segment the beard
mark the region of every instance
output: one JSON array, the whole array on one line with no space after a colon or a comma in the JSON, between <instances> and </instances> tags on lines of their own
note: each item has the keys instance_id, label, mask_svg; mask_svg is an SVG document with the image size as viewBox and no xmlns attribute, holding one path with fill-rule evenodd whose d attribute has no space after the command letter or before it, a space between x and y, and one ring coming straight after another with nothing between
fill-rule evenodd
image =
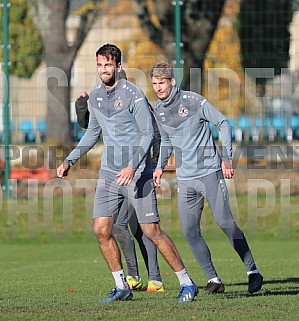
<instances>
[{"instance_id":1,"label":"beard","mask_svg":"<svg viewBox=\"0 0 299 321\"><path fill-rule=\"evenodd\" d=\"M100 76L101 80L102 81L104 85L109 86L113 86L115 83L117 79L116 80L116 76L115 74L113 75L104 74Z\"/></svg>"}]
</instances>

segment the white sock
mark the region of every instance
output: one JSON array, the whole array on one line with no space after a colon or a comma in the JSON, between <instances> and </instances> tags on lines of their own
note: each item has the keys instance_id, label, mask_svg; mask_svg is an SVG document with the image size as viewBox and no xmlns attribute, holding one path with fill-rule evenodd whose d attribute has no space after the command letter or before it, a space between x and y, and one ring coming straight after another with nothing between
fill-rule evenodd
<instances>
[{"instance_id":1,"label":"white sock","mask_svg":"<svg viewBox=\"0 0 299 321\"><path fill-rule=\"evenodd\" d=\"M222 283L221 279L220 279L217 277L211 279L210 280L209 278L208 283L211 282L215 283L220 284Z\"/></svg>"},{"instance_id":2,"label":"white sock","mask_svg":"<svg viewBox=\"0 0 299 321\"><path fill-rule=\"evenodd\" d=\"M186 270L186 269L181 270L183 271L175 272L175 273L177 276L179 280L181 286L182 285L189 285L193 284L193 283L188 274Z\"/></svg>"},{"instance_id":3,"label":"white sock","mask_svg":"<svg viewBox=\"0 0 299 321\"><path fill-rule=\"evenodd\" d=\"M125 276L123 268L122 270L113 272L112 273L113 276L115 281L115 285L119 288L123 290L127 288L128 286L125 280Z\"/></svg>"},{"instance_id":4,"label":"white sock","mask_svg":"<svg viewBox=\"0 0 299 321\"><path fill-rule=\"evenodd\" d=\"M254 274L256 274L260 272L258 271L260 270L257 269L247 272L247 275Z\"/></svg>"}]
</instances>

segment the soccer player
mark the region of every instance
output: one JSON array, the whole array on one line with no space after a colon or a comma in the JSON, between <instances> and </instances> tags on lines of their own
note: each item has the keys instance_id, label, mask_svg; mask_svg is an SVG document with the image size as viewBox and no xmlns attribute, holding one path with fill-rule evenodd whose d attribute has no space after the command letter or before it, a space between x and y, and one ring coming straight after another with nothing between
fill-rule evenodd
<instances>
[{"instance_id":1,"label":"soccer player","mask_svg":"<svg viewBox=\"0 0 299 321\"><path fill-rule=\"evenodd\" d=\"M139 274L138 264L134 242L129 231L128 224L129 223L131 231L135 238L138 244L148 272L148 283L146 289L147 292L164 292L164 287L163 285L157 258L157 248L142 232L140 225L137 220L136 214L134 208L124 203L121 208L113 228L113 234L122 249L127 266L127 273L126 280L129 285L131 290L143 290L143 282ZM78 123L82 128L87 129L90 115L87 102L89 98L88 92L82 92L77 98L75 105L76 114ZM160 144L160 133L152 113L153 128L154 130L154 137L152 159L153 168L155 168L158 160ZM121 70L119 74L119 79L127 79L125 71Z\"/></svg>"},{"instance_id":2,"label":"soccer player","mask_svg":"<svg viewBox=\"0 0 299 321\"><path fill-rule=\"evenodd\" d=\"M208 202L215 220L228 237L232 245L245 265L249 279L248 284L248 293L254 293L261 289L263 278L256 266L244 234L236 224L232 215L229 204L229 196L224 178L231 179L235 173L232 167L232 153L231 128L227 119L202 96L194 92L180 90L176 85L172 66L167 63L161 63L152 68L151 77L153 88L159 100L154 109L154 113L160 130L161 137L160 156L154 175L154 183L159 186L162 173L169 157L174 149L176 161L176 171L178 183L178 206L183 232L197 261L203 270L208 280L205 290L207 294L223 293L225 288L212 263L210 251L201 234L200 222L205 198ZM222 159L213 140L209 125L210 121L218 127L222 140Z\"/></svg>"},{"instance_id":3,"label":"soccer player","mask_svg":"<svg viewBox=\"0 0 299 321\"><path fill-rule=\"evenodd\" d=\"M96 51L97 70L102 82L90 93L90 118L87 130L78 144L57 169L57 176L62 178L78 160L94 146L102 133L104 147L98 181L94 198L93 229L103 256L115 280L115 286L106 298L100 301L107 303L114 301L124 301L132 298L132 293L126 281L121 261L120 252L112 231L115 219L123 202L126 201L135 209L138 220L144 234L155 244L162 255L178 277L181 286L178 302L192 302L198 293L197 287L190 278L179 254L173 242L160 228L156 197L153 180L151 161L149 151L153 137L153 130L150 111L146 98L138 87L124 79L119 79L118 74L122 67L120 49L112 44L105 44Z\"/></svg>"}]
</instances>

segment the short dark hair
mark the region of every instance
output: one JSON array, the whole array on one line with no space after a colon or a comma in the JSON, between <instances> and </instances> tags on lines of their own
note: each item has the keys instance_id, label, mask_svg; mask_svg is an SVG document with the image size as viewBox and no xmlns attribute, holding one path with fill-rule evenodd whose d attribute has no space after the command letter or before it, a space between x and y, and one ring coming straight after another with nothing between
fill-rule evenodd
<instances>
[{"instance_id":1,"label":"short dark hair","mask_svg":"<svg viewBox=\"0 0 299 321\"><path fill-rule=\"evenodd\" d=\"M150 74L151 78L154 77L159 78L170 79L174 78L174 73L173 68L170 64L166 62L161 62L163 63L159 63L153 67Z\"/></svg>"},{"instance_id":2,"label":"short dark hair","mask_svg":"<svg viewBox=\"0 0 299 321\"><path fill-rule=\"evenodd\" d=\"M111 60L109 59L115 60L116 64L119 64L121 61L121 51L117 46L108 43L99 48L96 52L96 57L100 56L99 55L103 56L107 58L107 60Z\"/></svg>"}]
</instances>

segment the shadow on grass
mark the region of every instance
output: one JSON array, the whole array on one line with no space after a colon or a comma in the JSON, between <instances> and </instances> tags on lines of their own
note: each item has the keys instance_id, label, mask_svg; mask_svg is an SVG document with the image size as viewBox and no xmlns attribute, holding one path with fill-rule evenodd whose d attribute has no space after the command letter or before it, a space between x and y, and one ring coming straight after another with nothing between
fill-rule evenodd
<instances>
[{"instance_id":1,"label":"shadow on grass","mask_svg":"<svg viewBox=\"0 0 299 321\"><path fill-rule=\"evenodd\" d=\"M299 278L285 278L281 279L278 279L264 280L263 284L263 288L259 292L252 294L246 293L239 291L235 291L230 293L226 291L226 295L230 298L235 298L236 296L241 297L266 296L287 295L298 295L299 293ZM269 289L265 288L265 286L270 285L274 285L276 284L288 284L287 288L284 291L283 287ZM235 283L231 284L227 284L226 287L233 286L247 286L247 283ZM294 286L291 284L298 284L298 286Z\"/></svg>"},{"instance_id":2,"label":"shadow on grass","mask_svg":"<svg viewBox=\"0 0 299 321\"><path fill-rule=\"evenodd\" d=\"M299 285L299 278L282 278L284 279L279 279L265 280L264 278L263 285L270 284L279 284L294 283L298 283ZM228 284L225 286L243 286L248 284L244 282L240 283L234 283Z\"/></svg>"},{"instance_id":3,"label":"shadow on grass","mask_svg":"<svg viewBox=\"0 0 299 321\"><path fill-rule=\"evenodd\" d=\"M276 284L293 283L298 283L299 285L299 278L288 278L284 279L278 279L268 280L264 281L264 284Z\"/></svg>"}]
</instances>

